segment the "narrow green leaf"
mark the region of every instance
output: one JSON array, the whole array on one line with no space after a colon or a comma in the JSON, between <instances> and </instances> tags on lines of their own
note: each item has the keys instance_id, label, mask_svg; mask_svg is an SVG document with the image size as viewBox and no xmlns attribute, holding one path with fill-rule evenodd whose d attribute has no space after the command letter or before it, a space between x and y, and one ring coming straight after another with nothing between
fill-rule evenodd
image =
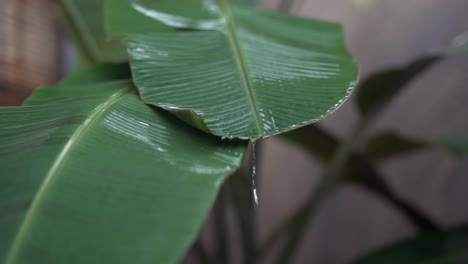
<instances>
[{"instance_id":1,"label":"narrow green leaf","mask_svg":"<svg viewBox=\"0 0 468 264\"><path fill-rule=\"evenodd\" d=\"M109 41L106 37L104 25L104 17L103 0L60 0L63 11L67 19L68 24L74 40L82 54L85 57L92 63L103 62L123 62L128 60L125 48L118 40Z\"/></svg>"},{"instance_id":2,"label":"narrow green leaf","mask_svg":"<svg viewBox=\"0 0 468 264\"><path fill-rule=\"evenodd\" d=\"M408 83L426 70L435 63L439 61L443 56L435 54L433 55L429 55L418 59L405 66L384 71L371 75L368 79L361 82L357 91L357 105L362 115L368 115L373 112L379 111L381 109L397 95L404 87Z\"/></svg>"},{"instance_id":3,"label":"narrow green leaf","mask_svg":"<svg viewBox=\"0 0 468 264\"><path fill-rule=\"evenodd\" d=\"M468 226L463 227L444 232L434 232L424 234L414 239L402 242L384 249L376 252L354 263L357 264L417 264L455 264L468 263Z\"/></svg>"},{"instance_id":4,"label":"narrow green leaf","mask_svg":"<svg viewBox=\"0 0 468 264\"><path fill-rule=\"evenodd\" d=\"M468 156L468 139L465 137L454 137L438 140L428 141L424 141L412 138L405 137L396 133L388 132L384 132L370 139L363 153L365 158L369 161L377 162L378 161L383 161L387 159L400 154L423 149L433 147L438 147L452 154L461 158Z\"/></svg>"},{"instance_id":5,"label":"narrow green leaf","mask_svg":"<svg viewBox=\"0 0 468 264\"><path fill-rule=\"evenodd\" d=\"M68 263L176 263L196 236L219 187L225 178L239 167L246 146L243 142L222 141L190 127L165 112L143 104L130 81L104 81L98 77L99 82L91 83L87 81L82 84L66 81L61 85L39 89L28 102L28 106L0 108L0 262L11 264L45 263L49 264ZM89 80L96 77L88 78L85 71L82 79Z\"/></svg>"},{"instance_id":6,"label":"narrow green leaf","mask_svg":"<svg viewBox=\"0 0 468 264\"><path fill-rule=\"evenodd\" d=\"M328 163L332 158L334 154L342 143L334 136L317 125L309 125L304 127L291 131L285 133L280 136L285 139L291 142L295 143L311 153L311 154L315 155L318 159Z\"/></svg>"},{"instance_id":7,"label":"narrow green leaf","mask_svg":"<svg viewBox=\"0 0 468 264\"><path fill-rule=\"evenodd\" d=\"M224 0L215 1L161 0L155 1L133 2L130 6L144 16L177 29L193 29L182 31L162 32L150 31L146 33L126 34L125 41L128 47L134 79L144 101L171 111L188 112L214 135L231 138L254 139L278 134L316 121L334 111L349 95L357 78L357 68L345 46L341 27L336 24L290 16L228 3ZM108 0L109 4L121 0ZM112 9L113 5L106 6Z\"/></svg>"},{"instance_id":8,"label":"narrow green leaf","mask_svg":"<svg viewBox=\"0 0 468 264\"><path fill-rule=\"evenodd\" d=\"M422 149L430 146L428 143L418 140L405 137L396 133L388 132L384 132L370 139L364 151L364 157L369 161L375 162L384 160L390 158L399 154Z\"/></svg>"}]
</instances>

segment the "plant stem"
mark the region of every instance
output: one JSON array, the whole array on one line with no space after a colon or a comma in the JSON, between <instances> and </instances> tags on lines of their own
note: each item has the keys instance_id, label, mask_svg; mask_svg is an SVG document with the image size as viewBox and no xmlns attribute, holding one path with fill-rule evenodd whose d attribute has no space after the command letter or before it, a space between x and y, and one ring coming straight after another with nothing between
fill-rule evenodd
<instances>
[{"instance_id":1,"label":"plant stem","mask_svg":"<svg viewBox=\"0 0 468 264\"><path fill-rule=\"evenodd\" d=\"M254 148L252 143L248 146L251 151L247 151L243 166L233 175L229 177L225 185L220 194L220 202L219 206L226 206L228 203L233 205L234 213L237 218L238 227L241 233L243 254L243 263L248 264L256 264L257 256L255 221L256 207L253 185L254 176L253 171L255 164L261 156L261 141L257 141ZM224 244L229 239L225 238L222 242L224 235L222 229L227 230L225 213L227 208L222 208L216 207L215 218L216 216L218 238L217 238L218 244ZM227 252L219 252L220 258L218 263L226 263L227 256ZM221 193L225 193L223 198ZM222 202L223 199L228 202ZM255 155L256 159L252 159Z\"/></svg>"},{"instance_id":2,"label":"plant stem","mask_svg":"<svg viewBox=\"0 0 468 264\"><path fill-rule=\"evenodd\" d=\"M255 262L256 257L255 250L254 221L253 208L254 207L250 187L250 175L249 175L240 171L232 176L229 182L232 199L235 207L242 238L242 243L244 260L243 263L250 264L256 263Z\"/></svg>"},{"instance_id":3,"label":"plant stem","mask_svg":"<svg viewBox=\"0 0 468 264\"><path fill-rule=\"evenodd\" d=\"M227 241L230 241L229 234L229 230L227 224L226 213L229 205L228 202L229 189L224 186L219 193L217 201L215 205L214 212L215 228L216 234L217 254L216 252L217 258L217 263L228 263L228 246Z\"/></svg>"}]
</instances>

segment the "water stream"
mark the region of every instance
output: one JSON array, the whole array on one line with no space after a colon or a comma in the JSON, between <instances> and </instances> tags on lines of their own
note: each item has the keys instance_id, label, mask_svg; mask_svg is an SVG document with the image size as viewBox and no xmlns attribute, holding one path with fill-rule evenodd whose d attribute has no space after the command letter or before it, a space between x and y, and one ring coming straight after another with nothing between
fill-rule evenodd
<instances>
[{"instance_id":1,"label":"water stream","mask_svg":"<svg viewBox=\"0 0 468 264\"><path fill-rule=\"evenodd\" d=\"M257 168L256 149L256 142L254 141L252 141L251 149L252 149L251 169L252 174L251 175L253 200L256 207L259 203L258 199L256 183L257 177Z\"/></svg>"}]
</instances>

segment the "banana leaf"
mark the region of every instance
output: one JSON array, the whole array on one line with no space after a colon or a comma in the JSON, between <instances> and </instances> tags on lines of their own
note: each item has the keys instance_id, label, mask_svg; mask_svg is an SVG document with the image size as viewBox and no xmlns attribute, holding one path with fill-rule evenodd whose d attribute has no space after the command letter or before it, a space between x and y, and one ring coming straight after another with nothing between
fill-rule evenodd
<instances>
[{"instance_id":1,"label":"banana leaf","mask_svg":"<svg viewBox=\"0 0 468 264\"><path fill-rule=\"evenodd\" d=\"M144 1L106 0L106 26L111 36L122 35L128 48L135 83L144 101L170 111L182 119L203 130L225 138L255 139L281 133L316 121L336 110L350 94L357 80L357 67L345 46L342 28L337 24L280 14L222 0L152 0ZM137 26L141 22L142 28Z\"/></svg>"},{"instance_id":2,"label":"banana leaf","mask_svg":"<svg viewBox=\"0 0 468 264\"><path fill-rule=\"evenodd\" d=\"M125 48L119 40L110 40L106 37L104 25L104 4L103 0L60 0L59 2L66 20L66 24L69 32L77 48L80 53L88 63L111 62L124 62L128 61L127 54Z\"/></svg>"},{"instance_id":3,"label":"banana leaf","mask_svg":"<svg viewBox=\"0 0 468 264\"><path fill-rule=\"evenodd\" d=\"M0 107L0 263L36 264L75 263L126 263L176 263L194 239L220 186L225 178L239 167L245 150L245 143L222 140L192 128L166 112L143 104L130 80L105 80L89 76L86 71L81 74L83 82L79 82L78 74L59 85L38 89L23 107ZM118 79L121 65L114 72L111 68L98 70L106 73L115 72Z\"/></svg>"}]
</instances>

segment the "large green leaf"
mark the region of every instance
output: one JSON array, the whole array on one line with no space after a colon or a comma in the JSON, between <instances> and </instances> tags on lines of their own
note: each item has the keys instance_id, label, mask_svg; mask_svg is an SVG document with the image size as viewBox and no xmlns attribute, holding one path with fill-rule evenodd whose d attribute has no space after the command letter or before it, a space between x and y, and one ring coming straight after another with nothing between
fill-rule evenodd
<instances>
[{"instance_id":1,"label":"large green leaf","mask_svg":"<svg viewBox=\"0 0 468 264\"><path fill-rule=\"evenodd\" d=\"M196 126L219 136L231 138L254 139L281 133L316 121L335 110L348 97L357 79L357 67L345 47L342 29L336 24L264 11L242 5L231 4L224 0L179 0L137 1L124 5L122 0L107 0L107 14L119 14L120 21L138 21L133 16L139 13L141 17L139 21L151 19L153 28L143 33L141 29L132 32L132 28L116 24L108 17L108 27L115 36L117 30L124 34L130 56L134 80L144 101L171 111ZM168 31L168 27L187 30L179 31ZM124 10L124 6L131 10Z\"/></svg>"},{"instance_id":2,"label":"large green leaf","mask_svg":"<svg viewBox=\"0 0 468 264\"><path fill-rule=\"evenodd\" d=\"M468 226L463 227L444 232L428 233L414 239L402 242L376 252L355 263L358 264L431 264L455 264L468 263Z\"/></svg>"},{"instance_id":3,"label":"large green leaf","mask_svg":"<svg viewBox=\"0 0 468 264\"><path fill-rule=\"evenodd\" d=\"M108 36L113 37L128 33L141 33L153 31L172 31L171 27L167 26L162 23L151 18L143 15L132 7L132 3L128 0L104 0L105 26Z\"/></svg>"},{"instance_id":4,"label":"large green leaf","mask_svg":"<svg viewBox=\"0 0 468 264\"><path fill-rule=\"evenodd\" d=\"M198 230L223 180L239 166L246 146L242 142L223 141L192 128L162 110L155 109L142 103L131 83L127 80L105 81L97 82L67 82L58 86L39 89L27 102L27 106L0 109L0 263L45 263L50 264L61 263L175 263L197 235ZM86 75L83 80L90 80Z\"/></svg>"},{"instance_id":5,"label":"large green leaf","mask_svg":"<svg viewBox=\"0 0 468 264\"><path fill-rule=\"evenodd\" d=\"M182 28L203 28L204 23L206 29L210 29L210 24L214 23L219 24L219 16L212 13L210 5L213 1L187 0L179 1L179 4L172 0L144 1L143 6L140 1L124 0L105 0L105 10L106 30L110 37L114 37L128 33L143 33L155 31L174 31L173 24ZM255 5L254 0L228 0L231 2L246 5ZM148 10L151 12L146 15L141 14ZM153 18L159 15L159 20Z\"/></svg>"},{"instance_id":6,"label":"large green leaf","mask_svg":"<svg viewBox=\"0 0 468 264\"><path fill-rule=\"evenodd\" d=\"M117 40L109 41L106 37L104 26L103 5L103 0L60 0L60 3L67 19L69 31L74 39L75 43L84 57L91 63L102 62L119 62L128 61L127 55L124 46Z\"/></svg>"}]
</instances>

